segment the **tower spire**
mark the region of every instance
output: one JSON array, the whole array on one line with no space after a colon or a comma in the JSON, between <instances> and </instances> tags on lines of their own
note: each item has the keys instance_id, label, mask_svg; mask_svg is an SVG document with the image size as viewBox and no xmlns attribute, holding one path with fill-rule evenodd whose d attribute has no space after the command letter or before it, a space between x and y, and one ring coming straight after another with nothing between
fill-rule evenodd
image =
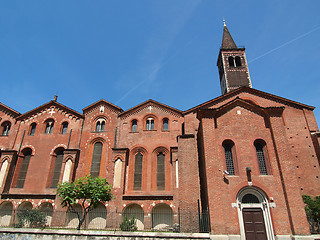
<instances>
[{"instance_id":1,"label":"tower spire","mask_svg":"<svg viewBox=\"0 0 320 240\"><path fill-rule=\"evenodd\" d=\"M237 49L237 47L227 27L225 21L225 19L223 19L224 26L223 30L223 34L222 43L221 49Z\"/></svg>"},{"instance_id":2,"label":"tower spire","mask_svg":"<svg viewBox=\"0 0 320 240\"><path fill-rule=\"evenodd\" d=\"M240 87L246 86L247 87L252 87L248 68L245 53L245 48L238 48L235 43L227 27L224 18L222 23L224 24L223 31L222 43L219 54L218 59L217 65L219 70L220 82L221 90L222 94L225 94Z\"/></svg>"}]
</instances>

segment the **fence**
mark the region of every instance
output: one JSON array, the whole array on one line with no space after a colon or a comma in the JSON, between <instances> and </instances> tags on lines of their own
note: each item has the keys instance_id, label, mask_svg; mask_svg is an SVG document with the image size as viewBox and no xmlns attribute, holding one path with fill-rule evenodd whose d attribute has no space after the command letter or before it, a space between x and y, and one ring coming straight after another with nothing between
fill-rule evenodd
<instances>
[{"instance_id":1,"label":"fence","mask_svg":"<svg viewBox=\"0 0 320 240\"><path fill-rule=\"evenodd\" d=\"M199 213L190 211L184 212L178 211L175 213L166 209L160 209L147 214L140 210L134 209L128 209L122 212L109 212L97 210L96 209L89 212L84 221L80 229L110 230L115 231L119 230L126 231L156 231L196 233L203 232L209 232L209 217L208 213ZM78 216L83 214L82 210L71 211L44 211L32 209L24 210L0 211L0 226L3 227L43 228L77 229L79 223Z\"/></svg>"}]
</instances>

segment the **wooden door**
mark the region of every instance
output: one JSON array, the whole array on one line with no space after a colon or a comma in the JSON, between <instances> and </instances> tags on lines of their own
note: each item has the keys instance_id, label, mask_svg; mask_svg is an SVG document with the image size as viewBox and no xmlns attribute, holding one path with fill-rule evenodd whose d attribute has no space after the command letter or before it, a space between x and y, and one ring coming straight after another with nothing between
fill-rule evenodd
<instances>
[{"instance_id":1,"label":"wooden door","mask_svg":"<svg viewBox=\"0 0 320 240\"><path fill-rule=\"evenodd\" d=\"M263 213L261 208L244 208L243 211L243 217L245 232L246 240L267 240L267 238L265 224L263 216Z\"/></svg>"}]
</instances>

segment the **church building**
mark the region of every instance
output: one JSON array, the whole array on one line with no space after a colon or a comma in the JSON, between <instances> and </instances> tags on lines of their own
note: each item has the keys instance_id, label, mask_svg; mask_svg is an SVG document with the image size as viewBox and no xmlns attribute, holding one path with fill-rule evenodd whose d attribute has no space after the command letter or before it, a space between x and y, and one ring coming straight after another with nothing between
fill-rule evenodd
<instances>
[{"instance_id":1,"label":"church building","mask_svg":"<svg viewBox=\"0 0 320 240\"><path fill-rule=\"evenodd\" d=\"M97 209L106 214L98 219L89 218L86 228L102 228L115 227L109 217L115 212L136 214L138 230L149 229L161 230L165 226L180 225L180 231L209 231L214 239L290 239L294 236L311 234L301 195L320 196L320 144L320 132L313 112L314 107L280 97L252 88L250 75L244 48L238 47L224 24L222 42L217 62L221 92L220 96L187 110L182 111L153 100L148 100L126 111L102 99L84 108L80 113L58 102L57 98L25 113L20 113L0 103L0 226L13 225L15 210L37 208L52 212L46 224L58 227L60 217L54 213L67 212L61 206L55 191L59 182L68 182L87 175L104 177L113 187L114 199L107 203L101 203ZM166 213L166 219L155 217ZM66 225L75 223L70 218Z\"/></svg>"}]
</instances>

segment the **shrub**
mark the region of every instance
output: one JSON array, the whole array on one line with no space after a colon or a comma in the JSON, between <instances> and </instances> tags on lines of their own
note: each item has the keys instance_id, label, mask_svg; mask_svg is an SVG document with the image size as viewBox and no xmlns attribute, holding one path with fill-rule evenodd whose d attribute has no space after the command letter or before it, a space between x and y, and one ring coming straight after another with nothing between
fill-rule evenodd
<instances>
[{"instance_id":1,"label":"shrub","mask_svg":"<svg viewBox=\"0 0 320 240\"><path fill-rule=\"evenodd\" d=\"M29 210L20 210L17 214L18 222L16 225L16 227L25 227L27 226L33 228L44 228L46 224L46 214L37 209L31 209Z\"/></svg>"},{"instance_id":2,"label":"shrub","mask_svg":"<svg viewBox=\"0 0 320 240\"><path fill-rule=\"evenodd\" d=\"M136 219L133 217L130 219L129 220L126 214L121 224L120 225L120 229L123 231L136 231L137 229L136 223Z\"/></svg>"}]
</instances>

